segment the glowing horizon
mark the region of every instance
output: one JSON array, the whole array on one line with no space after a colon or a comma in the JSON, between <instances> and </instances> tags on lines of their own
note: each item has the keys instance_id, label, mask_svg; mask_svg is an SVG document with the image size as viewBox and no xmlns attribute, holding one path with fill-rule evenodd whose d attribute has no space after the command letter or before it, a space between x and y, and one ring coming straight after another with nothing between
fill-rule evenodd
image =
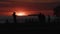
<instances>
[{"instance_id":1,"label":"glowing horizon","mask_svg":"<svg viewBox=\"0 0 60 34\"><path fill-rule=\"evenodd\" d=\"M19 16L25 16L29 15L25 12L21 11L20 12L16 12L16 15Z\"/></svg>"}]
</instances>

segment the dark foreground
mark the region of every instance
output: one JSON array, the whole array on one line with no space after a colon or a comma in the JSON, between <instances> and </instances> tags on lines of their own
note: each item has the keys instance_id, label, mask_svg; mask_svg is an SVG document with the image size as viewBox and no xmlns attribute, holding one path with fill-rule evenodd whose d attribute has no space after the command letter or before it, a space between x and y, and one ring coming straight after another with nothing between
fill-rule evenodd
<instances>
[{"instance_id":1,"label":"dark foreground","mask_svg":"<svg viewBox=\"0 0 60 34\"><path fill-rule=\"evenodd\" d=\"M44 33L42 32L47 33L49 34L50 32L50 34L55 33L55 34L59 32L60 30L60 24L0 24L0 31L3 32L10 32L19 33L22 32L20 33L26 32L24 33L30 32L32 32L37 33L35 32Z\"/></svg>"}]
</instances>

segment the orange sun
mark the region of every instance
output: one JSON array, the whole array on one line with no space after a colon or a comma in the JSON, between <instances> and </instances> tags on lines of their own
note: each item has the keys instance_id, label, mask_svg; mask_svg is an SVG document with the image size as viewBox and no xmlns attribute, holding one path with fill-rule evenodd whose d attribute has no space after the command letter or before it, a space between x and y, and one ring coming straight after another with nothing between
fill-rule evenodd
<instances>
[{"instance_id":1,"label":"orange sun","mask_svg":"<svg viewBox=\"0 0 60 34\"><path fill-rule=\"evenodd\" d=\"M27 16L27 14L23 12L20 12L15 14L18 16Z\"/></svg>"}]
</instances>

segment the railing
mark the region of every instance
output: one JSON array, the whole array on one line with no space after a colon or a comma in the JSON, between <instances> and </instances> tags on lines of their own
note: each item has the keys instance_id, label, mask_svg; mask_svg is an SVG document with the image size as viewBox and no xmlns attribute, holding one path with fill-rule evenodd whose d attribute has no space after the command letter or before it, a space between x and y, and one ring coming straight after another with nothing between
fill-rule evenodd
<instances>
[{"instance_id":1,"label":"railing","mask_svg":"<svg viewBox=\"0 0 60 34\"><path fill-rule=\"evenodd\" d=\"M32 16L28 17L21 17L17 18L17 23L36 23L41 24L41 23L38 17L34 16L30 17ZM50 18L50 22L48 22L48 17L46 17L45 20L46 21L42 24L59 24L60 20L60 17L54 17ZM14 21L12 20L14 19L9 17L8 21L9 23L13 23ZM4 19L5 20L0 20L0 23L3 22L7 21Z\"/></svg>"}]
</instances>

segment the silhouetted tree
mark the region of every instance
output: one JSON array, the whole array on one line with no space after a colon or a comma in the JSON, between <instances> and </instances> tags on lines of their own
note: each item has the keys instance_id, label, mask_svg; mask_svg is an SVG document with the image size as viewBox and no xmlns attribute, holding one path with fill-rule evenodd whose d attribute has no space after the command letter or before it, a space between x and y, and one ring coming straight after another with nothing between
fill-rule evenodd
<instances>
[{"instance_id":1,"label":"silhouetted tree","mask_svg":"<svg viewBox=\"0 0 60 34\"><path fill-rule=\"evenodd\" d=\"M56 6L58 7L54 8L54 14L59 17L60 15L59 16L60 12L60 6Z\"/></svg>"},{"instance_id":2,"label":"silhouetted tree","mask_svg":"<svg viewBox=\"0 0 60 34\"><path fill-rule=\"evenodd\" d=\"M16 14L17 13L13 12L13 18L15 24L16 22Z\"/></svg>"}]
</instances>

